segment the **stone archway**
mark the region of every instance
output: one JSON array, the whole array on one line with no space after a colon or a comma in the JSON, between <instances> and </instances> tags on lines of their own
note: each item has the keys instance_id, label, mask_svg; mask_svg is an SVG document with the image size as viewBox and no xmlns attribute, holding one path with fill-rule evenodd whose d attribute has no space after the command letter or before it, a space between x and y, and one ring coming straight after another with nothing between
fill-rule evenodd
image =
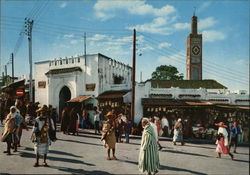
<instances>
[{"instance_id":1,"label":"stone archway","mask_svg":"<svg viewBox=\"0 0 250 175\"><path fill-rule=\"evenodd\" d=\"M67 101L71 99L71 93L70 89L66 86L63 86L59 93L59 115L61 119L61 113L66 104Z\"/></svg>"}]
</instances>

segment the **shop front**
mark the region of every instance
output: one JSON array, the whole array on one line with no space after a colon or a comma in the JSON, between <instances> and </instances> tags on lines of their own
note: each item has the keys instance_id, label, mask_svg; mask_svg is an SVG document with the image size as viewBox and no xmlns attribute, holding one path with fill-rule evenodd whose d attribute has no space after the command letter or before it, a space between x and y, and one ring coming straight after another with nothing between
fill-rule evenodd
<instances>
[{"instance_id":1,"label":"shop front","mask_svg":"<svg viewBox=\"0 0 250 175\"><path fill-rule=\"evenodd\" d=\"M124 101L124 96L130 91L128 90L122 90L120 91L107 91L101 94L97 97L99 103L98 104L99 109L105 113L112 109L115 109L116 113L118 114L122 113L126 115L128 117L130 117L130 111L131 103L127 101Z\"/></svg>"}]
</instances>

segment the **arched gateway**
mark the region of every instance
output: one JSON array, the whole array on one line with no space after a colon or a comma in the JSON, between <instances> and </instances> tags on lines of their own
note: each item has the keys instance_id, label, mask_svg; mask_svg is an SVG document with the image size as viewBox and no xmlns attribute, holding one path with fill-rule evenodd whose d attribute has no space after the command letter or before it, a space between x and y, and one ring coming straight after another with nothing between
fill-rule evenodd
<instances>
[{"instance_id":1,"label":"arched gateway","mask_svg":"<svg viewBox=\"0 0 250 175\"><path fill-rule=\"evenodd\" d=\"M59 93L59 114L61 118L61 112L65 106L67 101L71 99L71 94L70 90L67 86L63 86Z\"/></svg>"}]
</instances>

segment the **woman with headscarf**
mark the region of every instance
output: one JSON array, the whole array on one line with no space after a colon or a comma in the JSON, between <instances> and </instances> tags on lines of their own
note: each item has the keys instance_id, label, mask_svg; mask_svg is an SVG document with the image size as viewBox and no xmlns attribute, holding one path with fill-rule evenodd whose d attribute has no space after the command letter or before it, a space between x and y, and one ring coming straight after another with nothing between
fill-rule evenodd
<instances>
[{"instance_id":1,"label":"woman with headscarf","mask_svg":"<svg viewBox=\"0 0 250 175\"><path fill-rule=\"evenodd\" d=\"M218 131L216 137L217 135L217 139L216 144L217 144L216 151L218 154L217 158L221 158L221 154L227 154L231 157L232 161L234 157L229 151L228 137L228 133L226 129L228 127L222 122L218 122L220 123L214 124L219 127Z\"/></svg>"},{"instance_id":2,"label":"woman with headscarf","mask_svg":"<svg viewBox=\"0 0 250 175\"><path fill-rule=\"evenodd\" d=\"M48 117L48 109L44 104L44 106L37 110L38 116L35 120L35 124L34 124L32 136L32 140L34 144L34 148L36 156L36 161L34 165L34 167L40 166L39 165L39 155L42 154L43 154L43 164L41 164L45 167L48 166L46 162L47 154L49 150L49 145L51 145L51 141L49 137L49 131L50 129L55 130L53 120L49 118Z\"/></svg>"},{"instance_id":3,"label":"woman with headscarf","mask_svg":"<svg viewBox=\"0 0 250 175\"><path fill-rule=\"evenodd\" d=\"M152 173L154 174L158 172L159 164L160 166L159 159L159 155L156 137L154 130L150 124L149 120L147 118L143 118L141 124L144 129L143 130L141 143L139 155L139 169L142 173L143 172L147 171L149 175L150 174Z\"/></svg>"},{"instance_id":4,"label":"woman with headscarf","mask_svg":"<svg viewBox=\"0 0 250 175\"><path fill-rule=\"evenodd\" d=\"M174 131L173 142L175 146L176 144L176 142L181 142L181 145L184 145L183 136L183 126L181 118L179 118L175 124L174 127Z\"/></svg>"},{"instance_id":5,"label":"woman with headscarf","mask_svg":"<svg viewBox=\"0 0 250 175\"><path fill-rule=\"evenodd\" d=\"M10 113L6 116L4 127L3 133L1 139L2 142L6 142L7 144L7 151L5 151L3 152L8 154L6 155L11 155L11 151L10 153L11 148L11 144L14 143L14 139L16 130L16 119L15 117L16 109L15 107L11 107L10 109Z\"/></svg>"}]
</instances>

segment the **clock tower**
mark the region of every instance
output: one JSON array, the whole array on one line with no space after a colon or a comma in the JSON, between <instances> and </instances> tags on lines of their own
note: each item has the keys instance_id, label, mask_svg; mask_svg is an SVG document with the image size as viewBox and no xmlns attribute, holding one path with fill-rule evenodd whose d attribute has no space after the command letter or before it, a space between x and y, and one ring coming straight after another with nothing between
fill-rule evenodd
<instances>
[{"instance_id":1,"label":"clock tower","mask_svg":"<svg viewBox=\"0 0 250 175\"><path fill-rule=\"evenodd\" d=\"M197 31L198 31L197 26L197 15L196 17L194 13L194 16L192 17L191 32L187 38L187 51L186 68L186 72L187 80L202 80L202 34L198 34Z\"/></svg>"}]
</instances>

